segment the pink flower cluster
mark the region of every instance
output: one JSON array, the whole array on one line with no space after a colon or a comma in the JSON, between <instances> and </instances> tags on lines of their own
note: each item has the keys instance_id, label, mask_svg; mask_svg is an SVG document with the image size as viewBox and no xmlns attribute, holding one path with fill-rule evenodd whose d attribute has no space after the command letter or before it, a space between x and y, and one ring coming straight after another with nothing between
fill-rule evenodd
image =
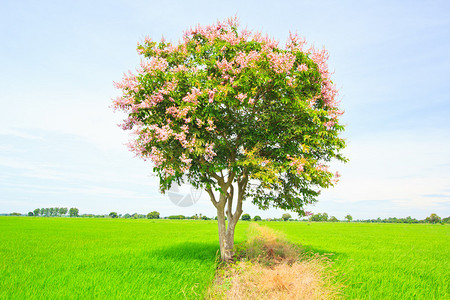
<instances>
[{"instance_id":1,"label":"pink flower cluster","mask_svg":"<svg viewBox=\"0 0 450 300\"><path fill-rule=\"evenodd\" d=\"M329 166L321 164L319 164L316 168L316 170L324 172L328 172Z\"/></svg>"},{"instance_id":2,"label":"pink flower cluster","mask_svg":"<svg viewBox=\"0 0 450 300\"><path fill-rule=\"evenodd\" d=\"M288 40L286 44L286 49L288 49L294 52L294 51L298 51L303 52L303 47L306 43L306 41L304 38L300 37L299 37L297 33L294 34L290 32L290 34Z\"/></svg>"},{"instance_id":3,"label":"pink flower cluster","mask_svg":"<svg viewBox=\"0 0 450 300\"><path fill-rule=\"evenodd\" d=\"M219 69L222 73L233 70L233 66L231 62L229 62L224 58L223 57L222 61L217 61L216 64Z\"/></svg>"},{"instance_id":4,"label":"pink flower cluster","mask_svg":"<svg viewBox=\"0 0 450 300\"><path fill-rule=\"evenodd\" d=\"M262 49L264 51L268 51L278 46L279 42L273 39L269 38L269 36L268 35L262 36L263 35L259 32L257 32L253 35L252 40L254 41L263 44Z\"/></svg>"},{"instance_id":5,"label":"pink flower cluster","mask_svg":"<svg viewBox=\"0 0 450 300\"><path fill-rule=\"evenodd\" d=\"M154 138L155 136L158 141L164 141L168 140L173 133L173 131L168 124L161 127L155 124L154 125L150 125L148 128L154 132Z\"/></svg>"},{"instance_id":6,"label":"pink flower cluster","mask_svg":"<svg viewBox=\"0 0 450 300\"><path fill-rule=\"evenodd\" d=\"M142 101L142 103L138 105L138 108L150 108L156 105L164 100L164 97L162 93L161 92L157 92L159 93L148 95L146 95L146 97L144 101Z\"/></svg>"},{"instance_id":7,"label":"pink flower cluster","mask_svg":"<svg viewBox=\"0 0 450 300\"><path fill-rule=\"evenodd\" d=\"M137 70L139 74L152 73L150 72L157 71L162 71L162 72L166 71L167 67L168 67L168 63L166 59L158 57L153 57L148 60L141 60L140 66L141 68Z\"/></svg>"},{"instance_id":8,"label":"pink flower cluster","mask_svg":"<svg viewBox=\"0 0 450 300\"><path fill-rule=\"evenodd\" d=\"M207 143L205 146L205 156L206 161L211 162L216 154L213 150L214 144L215 143Z\"/></svg>"},{"instance_id":9,"label":"pink flower cluster","mask_svg":"<svg viewBox=\"0 0 450 300\"><path fill-rule=\"evenodd\" d=\"M238 94L235 98L237 99L242 103L247 97L247 95L242 93Z\"/></svg>"},{"instance_id":10,"label":"pink flower cluster","mask_svg":"<svg viewBox=\"0 0 450 300\"><path fill-rule=\"evenodd\" d=\"M136 75L131 72L131 70L129 70L127 75L125 72L123 78L121 82L114 82L114 86L118 89L128 90L137 92L139 90L138 87L139 83Z\"/></svg>"},{"instance_id":11,"label":"pink flower cluster","mask_svg":"<svg viewBox=\"0 0 450 300\"><path fill-rule=\"evenodd\" d=\"M216 126L215 126L213 121L212 119L208 119L208 125L209 125L206 129L209 131L214 131L215 128L216 130Z\"/></svg>"},{"instance_id":12,"label":"pink flower cluster","mask_svg":"<svg viewBox=\"0 0 450 300\"><path fill-rule=\"evenodd\" d=\"M218 90L215 88L212 90L208 90L209 103L213 103L215 94L216 94Z\"/></svg>"},{"instance_id":13,"label":"pink flower cluster","mask_svg":"<svg viewBox=\"0 0 450 300\"><path fill-rule=\"evenodd\" d=\"M325 103L325 105L331 108L336 108L340 103L336 100L337 94L338 96L338 91L335 85L331 83L330 75L331 75L328 69L327 61L329 57L328 52L324 49L318 51L313 47L309 49L310 55L311 53L311 58L317 65L322 78L322 87L321 91L322 97Z\"/></svg>"},{"instance_id":14,"label":"pink flower cluster","mask_svg":"<svg viewBox=\"0 0 450 300\"><path fill-rule=\"evenodd\" d=\"M298 66L297 69L299 72L308 71L308 67L304 64L302 64Z\"/></svg>"},{"instance_id":15,"label":"pink flower cluster","mask_svg":"<svg viewBox=\"0 0 450 300\"><path fill-rule=\"evenodd\" d=\"M151 153L148 156L153 162L154 163L156 167L160 167L166 160L163 156L162 152L157 149L156 147L152 147Z\"/></svg>"},{"instance_id":16,"label":"pink flower cluster","mask_svg":"<svg viewBox=\"0 0 450 300\"><path fill-rule=\"evenodd\" d=\"M191 90L190 94L189 92L184 98L183 96L183 101L192 103L196 105L198 102L197 97L203 93L198 88L194 87Z\"/></svg>"},{"instance_id":17,"label":"pink flower cluster","mask_svg":"<svg viewBox=\"0 0 450 300\"><path fill-rule=\"evenodd\" d=\"M178 82L175 78L173 81L169 81L164 84L163 89L164 90L168 92L172 92L175 91L178 85Z\"/></svg>"},{"instance_id":18,"label":"pink flower cluster","mask_svg":"<svg viewBox=\"0 0 450 300\"><path fill-rule=\"evenodd\" d=\"M175 106L171 106L166 109L166 114L170 114L171 115L175 118L185 118L188 113L191 109L191 107L189 106L187 106L181 109ZM185 122L188 123L190 122Z\"/></svg>"},{"instance_id":19,"label":"pink flower cluster","mask_svg":"<svg viewBox=\"0 0 450 300\"><path fill-rule=\"evenodd\" d=\"M129 109L130 105L132 105L135 101L134 97L130 95L124 95L118 97L113 100L113 104L112 106L114 110L118 110L118 109L126 111L130 110Z\"/></svg>"},{"instance_id":20,"label":"pink flower cluster","mask_svg":"<svg viewBox=\"0 0 450 300\"><path fill-rule=\"evenodd\" d=\"M260 53L256 51L253 50L248 53L243 52L239 52L236 56L235 58L235 62L239 65L239 69L241 70L249 66L253 66L255 62L259 61L261 57Z\"/></svg>"},{"instance_id":21,"label":"pink flower cluster","mask_svg":"<svg viewBox=\"0 0 450 300\"><path fill-rule=\"evenodd\" d=\"M178 65L176 66L172 68L171 67L171 71L176 72L174 73L181 72L187 72L191 69L188 68L184 65Z\"/></svg>"},{"instance_id":22,"label":"pink flower cluster","mask_svg":"<svg viewBox=\"0 0 450 300\"><path fill-rule=\"evenodd\" d=\"M130 115L126 118L122 124L119 124L119 128L120 127L124 130L131 130L135 124L141 126L142 124L142 122L134 116Z\"/></svg>"},{"instance_id":23,"label":"pink flower cluster","mask_svg":"<svg viewBox=\"0 0 450 300\"><path fill-rule=\"evenodd\" d=\"M292 157L289 155L286 157L291 160L291 164L290 162L289 165L296 168L296 170L297 174L301 174L304 170L304 164L301 159L293 157Z\"/></svg>"},{"instance_id":24,"label":"pink flower cluster","mask_svg":"<svg viewBox=\"0 0 450 300\"><path fill-rule=\"evenodd\" d=\"M201 35L207 38L211 42L218 38L228 41L230 44L235 45L247 37L249 33L245 33L239 36L232 30L239 26L239 21L237 17L233 18L229 18L226 22L217 22L216 24L203 27L199 25L186 31L184 34L183 38L185 42L189 42L193 37L197 35Z\"/></svg>"},{"instance_id":25,"label":"pink flower cluster","mask_svg":"<svg viewBox=\"0 0 450 300\"><path fill-rule=\"evenodd\" d=\"M295 61L295 56L290 53L279 53L271 52L267 54L267 55L270 60L272 67L276 73L280 74L281 73L285 73L292 69L293 66Z\"/></svg>"},{"instance_id":26,"label":"pink flower cluster","mask_svg":"<svg viewBox=\"0 0 450 300\"><path fill-rule=\"evenodd\" d=\"M339 172L335 172L333 179L330 181L334 184L337 184L339 181L340 176L341 178L341 174L339 174Z\"/></svg>"},{"instance_id":27,"label":"pink flower cluster","mask_svg":"<svg viewBox=\"0 0 450 300\"><path fill-rule=\"evenodd\" d=\"M329 130L337 123L335 121L331 120L326 122L325 121L324 125L328 131Z\"/></svg>"}]
</instances>

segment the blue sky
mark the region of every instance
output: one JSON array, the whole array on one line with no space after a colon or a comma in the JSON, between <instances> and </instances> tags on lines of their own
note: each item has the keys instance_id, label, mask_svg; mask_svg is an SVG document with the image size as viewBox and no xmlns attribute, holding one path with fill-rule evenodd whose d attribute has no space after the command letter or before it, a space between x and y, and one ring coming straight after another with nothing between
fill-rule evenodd
<instances>
[{"instance_id":1,"label":"blue sky","mask_svg":"<svg viewBox=\"0 0 450 300\"><path fill-rule=\"evenodd\" d=\"M244 27L265 32L283 42L291 31L296 31L318 47L325 46L330 53L329 67L335 71L333 78L340 89L348 146L345 153L351 162L332 166L342 174L341 182L334 188L323 192L317 204L308 208L314 212L324 212L342 219L348 212L356 219L394 216L423 218L434 212L443 217L450 215L450 43L450 3L446 1L157 1L5 1L0 3L0 104L0 212L27 212L37 207L78 207L81 213L138 212L160 211L162 215L200 213L213 216L216 212L204 193L198 203L188 208L181 208L171 203L167 197L158 193L157 182L151 173L151 165L134 157L124 145L128 136L115 125L124 117L108 108L112 98L120 94L111 83L121 79L123 72L138 66L139 58L134 47L147 35L157 40L162 36L175 42L181 38L183 30L199 23L205 25L237 14ZM264 217L280 217L282 210L259 211L248 202L243 205L246 212Z\"/></svg>"}]
</instances>

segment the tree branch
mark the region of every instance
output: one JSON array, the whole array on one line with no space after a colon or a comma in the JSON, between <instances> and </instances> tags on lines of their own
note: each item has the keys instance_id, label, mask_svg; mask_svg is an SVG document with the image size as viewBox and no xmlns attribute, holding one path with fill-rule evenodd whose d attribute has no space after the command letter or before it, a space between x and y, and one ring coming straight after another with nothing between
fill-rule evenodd
<instances>
[{"instance_id":1,"label":"tree branch","mask_svg":"<svg viewBox=\"0 0 450 300\"><path fill-rule=\"evenodd\" d=\"M210 187L205 189L208 193L210 197L210 199L213 204L216 208L218 208L218 204L220 204L216 201L213 191L212 193L212 189Z\"/></svg>"}]
</instances>

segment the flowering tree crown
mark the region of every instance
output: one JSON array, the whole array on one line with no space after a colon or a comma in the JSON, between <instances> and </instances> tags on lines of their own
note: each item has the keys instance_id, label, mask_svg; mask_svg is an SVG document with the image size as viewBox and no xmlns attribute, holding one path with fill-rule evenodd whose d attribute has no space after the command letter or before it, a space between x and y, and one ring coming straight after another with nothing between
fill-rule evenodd
<instances>
[{"instance_id":1,"label":"flowering tree crown","mask_svg":"<svg viewBox=\"0 0 450 300\"><path fill-rule=\"evenodd\" d=\"M244 177L248 179L249 184L245 191L245 197L251 197L253 202L264 210L271 206L303 212L304 205L315 202L320 189L334 184L340 174L330 172L326 163L333 159L346 160L339 152L346 144L337 134L344 129L337 119L344 113L338 108L337 91L330 78L327 63L328 55L326 51L306 47L306 41L292 33L284 47L280 47L278 42L266 36L246 30L240 30L236 18L205 27L198 26L186 31L181 42L175 45L163 39L157 43L148 38L138 45L137 51L143 58L137 72L126 74L121 82L114 84L124 93L114 101L114 107L127 113L128 117L121 126L126 130L132 130L134 137L128 147L142 159L150 159L159 178L161 191L168 189L174 181L186 180L198 188L215 189L223 192L223 183L231 181L240 182Z\"/></svg>"}]
</instances>

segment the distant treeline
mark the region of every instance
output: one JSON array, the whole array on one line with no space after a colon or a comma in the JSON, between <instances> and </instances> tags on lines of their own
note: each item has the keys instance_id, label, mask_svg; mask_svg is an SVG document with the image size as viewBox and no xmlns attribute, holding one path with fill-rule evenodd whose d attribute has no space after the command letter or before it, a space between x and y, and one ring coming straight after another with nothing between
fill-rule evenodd
<instances>
[{"instance_id":1,"label":"distant treeline","mask_svg":"<svg viewBox=\"0 0 450 300\"><path fill-rule=\"evenodd\" d=\"M433 213L428 217L422 220L418 220L409 216L405 218L400 218L392 217L381 219L380 217L376 219L357 220L353 222L375 223L406 223L410 224L419 223L430 223L434 224L439 223L450 223L450 216L442 219L437 214ZM308 221L317 222L340 222L336 217L332 216L329 219L327 213L319 213L317 214L313 214L309 217ZM353 217L349 214L344 217L348 223L353 221Z\"/></svg>"},{"instance_id":2,"label":"distant treeline","mask_svg":"<svg viewBox=\"0 0 450 300\"><path fill-rule=\"evenodd\" d=\"M306 218L302 217L298 219L293 219L289 213L284 213L281 218L268 218L264 221L283 221L336 222L353 222L376 223L406 223L410 224L421 223L430 223L434 224L439 223L450 223L450 217L442 218L434 213L422 220L415 219L410 216L403 218L399 218L393 217L381 219L382 218L362 220L353 220L353 217L349 214L345 216L345 220L339 220L334 216L329 217L327 213L307 214ZM137 213L131 214L127 213L122 215L116 212L112 212L108 214L81 214L80 216L78 208L52 207L54 208L36 208L33 212L29 212L27 216L46 217L65 217L104 218L144 219L160 219L160 213L156 211L152 211L146 215ZM192 216L176 215L167 216L162 219L187 220L217 220L217 217L210 217L200 214L196 214ZM242 214L241 219L245 221L262 221L261 217L257 215L253 218L248 214ZM26 216L20 213L14 212L9 214L0 214L0 216Z\"/></svg>"},{"instance_id":3,"label":"distant treeline","mask_svg":"<svg viewBox=\"0 0 450 300\"><path fill-rule=\"evenodd\" d=\"M33 211L28 213L28 216L33 216L52 217L56 217L67 216L67 212L70 217L77 217L79 212L80 211L76 208L71 208L69 209L65 207L53 207L49 208L37 208ZM17 213L13 213L10 215L22 215L18 213Z\"/></svg>"}]
</instances>

